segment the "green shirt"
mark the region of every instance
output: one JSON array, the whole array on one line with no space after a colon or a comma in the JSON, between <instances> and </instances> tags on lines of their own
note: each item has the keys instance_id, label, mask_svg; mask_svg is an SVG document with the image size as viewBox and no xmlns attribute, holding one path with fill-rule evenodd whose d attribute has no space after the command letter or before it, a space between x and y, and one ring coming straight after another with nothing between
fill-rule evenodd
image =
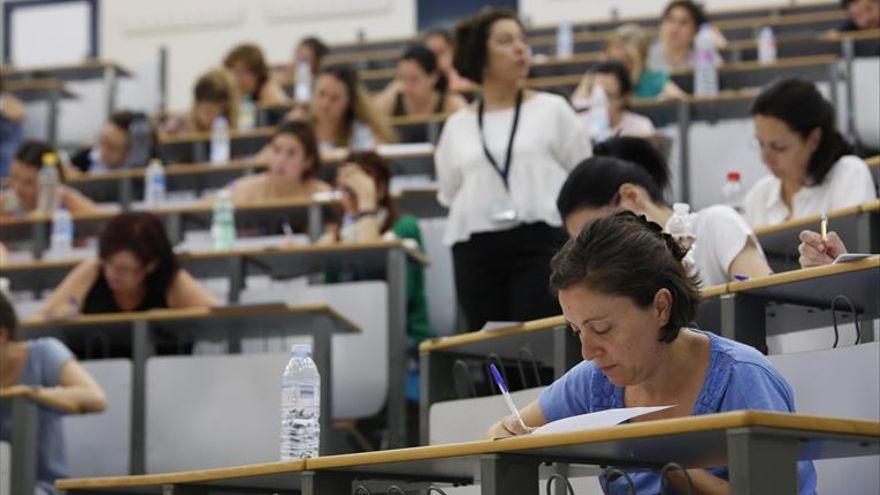
<instances>
[{"instance_id":1,"label":"green shirt","mask_svg":"<svg viewBox=\"0 0 880 495\"><path fill-rule=\"evenodd\" d=\"M668 74L665 71L647 70L642 72L634 89L634 95L638 98L654 98L661 94L662 90L669 80Z\"/></svg>"},{"instance_id":2,"label":"green shirt","mask_svg":"<svg viewBox=\"0 0 880 495\"><path fill-rule=\"evenodd\" d=\"M406 285L407 333L417 344L423 340L434 337L435 333L429 322L427 301L425 293L425 286L424 269L419 263L413 260L408 260L406 274ZM424 251L421 233L416 217L409 215L404 215L399 218L391 229L399 239L411 239L416 242L420 250Z\"/></svg>"}]
</instances>

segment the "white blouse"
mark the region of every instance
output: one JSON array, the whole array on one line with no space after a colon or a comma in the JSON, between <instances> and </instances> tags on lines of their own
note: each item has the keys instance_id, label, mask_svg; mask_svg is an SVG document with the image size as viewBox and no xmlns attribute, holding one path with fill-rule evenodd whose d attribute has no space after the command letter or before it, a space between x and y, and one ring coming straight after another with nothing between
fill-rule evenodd
<instances>
[{"instance_id":1,"label":"white blouse","mask_svg":"<svg viewBox=\"0 0 880 495\"><path fill-rule=\"evenodd\" d=\"M744 199L745 218L752 227L758 227L777 224L802 217L826 213L838 209L861 204L877 198L876 190L869 169L864 161L852 154L840 158L832 167L821 184L814 186L804 186L793 195L791 212L784 203L781 194L781 181L773 175L763 177L749 190Z\"/></svg>"},{"instance_id":2,"label":"white blouse","mask_svg":"<svg viewBox=\"0 0 880 495\"><path fill-rule=\"evenodd\" d=\"M698 211L693 225L695 240L690 251L693 257L695 268L700 278L700 287L707 287L726 283L731 281L730 266L735 259L744 249L751 238L760 251L760 245L752 230L741 216L734 210L728 206L720 205L714 205Z\"/></svg>"},{"instance_id":3,"label":"white blouse","mask_svg":"<svg viewBox=\"0 0 880 495\"><path fill-rule=\"evenodd\" d=\"M439 184L438 201L450 209L444 243L449 245L468 240L472 233L498 231L512 228L511 224L498 223L492 220L490 209L500 203L513 203L519 224L541 222L554 226L562 226L555 203L558 193L568 174L575 166L592 154L589 133L567 101L559 95L538 93L522 102L508 178L510 190L506 190L500 175L486 157L481 142L476 110L472 107L463 108L451 115L446 122L435 151L435 165ZM484 130L487 147L498 165L503 168L514 115L514 108L484 113Z\"/></svg>"}]
</instances>

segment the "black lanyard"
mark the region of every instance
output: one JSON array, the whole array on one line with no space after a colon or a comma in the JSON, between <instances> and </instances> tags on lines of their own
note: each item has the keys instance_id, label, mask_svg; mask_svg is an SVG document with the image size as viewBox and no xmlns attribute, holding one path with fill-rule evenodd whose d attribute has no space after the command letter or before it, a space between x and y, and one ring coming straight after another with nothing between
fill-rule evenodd
<instances>
[{"instance_id":1,"label":"black lanyard","mask_svg":"<svg viewBox=\"0 0 880 495\"><path fill-rule=\"evenodd\" d=\"M486 157L502 179L505 189L509 190L508 179L511 163L513 144L518 125L518 123L523 96L523 92L520 88L517 93L513 121L507 149L504 166L503 168L499 167L498 163L491 154L487 146L484 134L483 127L484 99L480 98L478 105L478 123L482 147Z\"/></svg>"}]
</instances>

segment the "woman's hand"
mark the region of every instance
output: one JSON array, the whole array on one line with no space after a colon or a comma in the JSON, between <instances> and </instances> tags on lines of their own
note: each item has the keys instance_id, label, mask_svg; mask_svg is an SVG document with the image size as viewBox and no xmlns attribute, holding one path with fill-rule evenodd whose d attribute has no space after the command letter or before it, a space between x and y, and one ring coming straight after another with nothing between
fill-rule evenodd
<instances>
[{"instance_id":1,"label":"woman's hand","mask_svg":"<svg viewBox=\"0 0 880 495\"><path fill-rule=\"evenodd\" d=\"M798 235L801 242L798 248L800 255L799 262L802 268L831 264L839 255L847 253L846 247L835 232L828 232L825 240L823 241L821 235L813 231L805 230Z\"/></svg>"},{"instance_id":2,"label":"woman's hand","mask_svg":"<svg viewBox=\"0 0 880 495\"><path fill-rule=\"evenodd\" d=\"M337 183L344 188L348 190L354 195L358 212L375 211L378 205L377 198L377 187L374 179L359 166L355 164L348 163L339 168L337 179Z\"/></svg>"},{"instance_id":3,"label":"woman's hand","mask_svg":"<svg viewBox=\"0 0 880 495\"><path fill-rule=\"evenodd\" d=\"M529 434L535 430L535 428L526 426L526 429L524 429L518 418L513 415L508 415L497 422L491 427L487 433L487 437L491 439L511 437Z\"/></svg>"}]
</instances>

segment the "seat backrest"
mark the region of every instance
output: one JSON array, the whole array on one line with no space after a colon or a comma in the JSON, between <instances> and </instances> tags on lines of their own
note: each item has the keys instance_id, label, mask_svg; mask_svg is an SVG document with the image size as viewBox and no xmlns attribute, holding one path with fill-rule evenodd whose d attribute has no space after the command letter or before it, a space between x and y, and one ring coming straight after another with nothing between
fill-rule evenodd
<instances>
[{"instance_id":1,"label":"seat backrest","mask_svg":"<svg viewBox=\"0 0 880 495\"><path fill-rule=\"evenodd\" d=\"M128 359L107 359L105 360L88 360L80 362L102 387L107 397L107 409L102 413L66 416L63 421L68 454L69 467L71 475L77 477L129 475L131 411L132 362Z\"/></svg>"},{"instance_id":2,"label":"seat backrest","mask_svg":"<svg viewBox=\"0 0 880 495\"><path fill-rule=\"evenodd\" d=\"M431 406L429 416L429 444L437 444L454 443L479 440L484 438L487 431L494 422L510 413L501 395L439 402ZM535 400L545 387L539 387L510 393L515 405L521 408Z\"/></svg>"}]
</instances>

